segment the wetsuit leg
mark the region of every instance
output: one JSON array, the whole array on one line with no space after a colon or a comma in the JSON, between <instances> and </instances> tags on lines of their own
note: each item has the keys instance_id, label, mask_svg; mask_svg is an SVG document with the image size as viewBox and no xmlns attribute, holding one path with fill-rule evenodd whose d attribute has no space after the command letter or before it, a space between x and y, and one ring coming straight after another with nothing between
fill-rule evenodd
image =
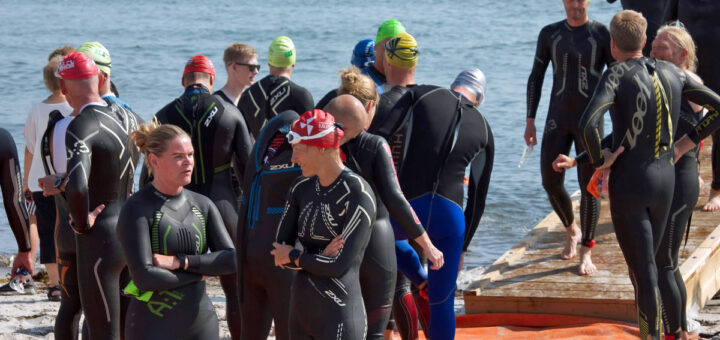
<instances>
[{"instance_id":1,"label":"wetsuit leg","mask_svg":"<svg viewBox=\"0 0 720 340\"><path fill-rule=\"evenodd\" d=\"M120 206L111 206L104 208L108 214L97 220L89 232L76 235L78 282L80 290L80 296L91 339L119 339L121 323L120 316L120 275L124 267L125 263L115 229Z\"/></svg>"},{"instance_id":2,"label":"wetsuit leg","mask_svg":"<svg viewBox=\"0 0 720 340\"><path fill-rule=\"evenodd\" d=\"M237 274L233 273L228 275L220 276L220 280L226 299L226 317L231 334L233 339L240 339L241 331L241 313L238 293ZM236 202L236 198L229 198L220 200L213 200L219 211L229 234L234 239L237 232L237 224L238 218L234 203Z\"/></svg>"},{"instance_id":3,"label":"wetsuit leg","mask_svg":"<svg viewBox=\"0 0 720 340\"><path fill-rule=\"evenodd\" d=\"M265 284L271 297L270 305L275 326L276 339L281 340L290 339L289 328L289 319L290 307L288 303L290 300L291 288L296 272L289 270L283 270L273 266L269 276L271 278Z\"/></svg>"},{"instance_id":4,"label":"wetsuit leg","mask_svg":"<svg viewBox=\"0 0 720 340\"><path fill-rule=\"evenodd\" d=\"M683 157L675 164L675 175L676 181L670 213L663 237L656 255L656 259L658 271L658 283L662 297L664 334L673 334L680 328L687 332L686 318L686 292L685 285L679 270L678 257L683 238L694 208L698 200L699 189L698 182L697 160L693 157Z\"/></svg>"},{"instance_id":5,"label":"wetsuit leg","mask_svg":"<svg viewBox=\"0 0 720 340\"><path fill-rule=\"evenodd\" d=\"M360 282L364 304L367 315L367 339L383 339L385 330L391 313L394 290L396 281L397 263L395 252L393 233L389 220L385 217L375 221L370 239L360 269Z\"/></svg>"},{"instance_id":6,"label":"wetsuit leg","mask_svg":"<svg viewBox=\"0 0 720 340\"><path fill-rule=\"evenodd\" d=\"M267 338L270 330L272 319L271 310L268 306L269 300L267 287L261 283L269 281L265 278L268 274L266 270L261 270L252 264L246 262L242 267L244 272L242 312L242 323L249 326L242 328L241 339L249 340L262 339ZM282 297L274 295L272 300L276 300ZM283 300L287 308L287 300ZM277 339L286 339L281 337Z\"/></svg>"},{"instance_id":7,"label":"wetsuit leg","mask_svg":"<svg viewBox=\"0 0 720 340\"><path fill-rule=\"evenodd\" d=\"M552 168L552 163L559 154L568 154L571 148L573 140L572 136L557 125L557 121L550 116L547 121L541 147L541 158L540 162L541 170L542 183L554 211L560 218L565 227L569 227L574 220L574 216L572 208L572 203L564 184L565 172L555 172Z\"/></svg>"},{"instance_id":8,"label":"wetsuit leg","mask_svg":"<svg viewBox=\"0 0 720 340\"><path fill-rule=\"evenodd\" d=\"M711 188L715 190L720 190L720 130L716 130L712 135L712 142L713 142L711 154L712 176Z\"/></svg>"},{"instance_id":9,"label":"wetsuit leg","mask_svg":"<svg viewBox=\"0 0 720 340\"><path fill-rule=\"evenodd\" d=\"M393 313L394 323L403 340L413 339L417 339L418 335L418 314L410 287L411 287L411 284L407 277L398 271L397 276L397 280L395 294L393 304Z\"/></svg>"},{"instance_id":10,"label":"wetsuit leg","mask_svg":"<svg viewBox=\"0 0 720 340\"><path fill-rule=\"evenodd\" d=\"M71 255L62 255L62 257L58 257L58 270L60 274L61 294L61 303L56 318L54 329L54 333L55 339L62 340L76 340L78 337L79 322L82 310L77 282L77 272L75 266L75 256Z\"/></svg>"},{"instance_id":11,"label":"wetsuit leg","mask_svg":"<svg viewBox=\"0 0 720 340\"><path fill-rule=\"evenodd\" d=\"M581 194L580 209L580 222L582 234L581 244L588 246L593 245L595 229L598 223L601 205L600 200L591 195L587 190L587 186L591 179L595 170L589 162L578 165L577 169L578 181L580 185ZM579 138L579 132L575 131L575 141L576 155L584 151L584 147L582 142ZM602 135L602 128L600 132Z\"/></svg>"}]
</instances>

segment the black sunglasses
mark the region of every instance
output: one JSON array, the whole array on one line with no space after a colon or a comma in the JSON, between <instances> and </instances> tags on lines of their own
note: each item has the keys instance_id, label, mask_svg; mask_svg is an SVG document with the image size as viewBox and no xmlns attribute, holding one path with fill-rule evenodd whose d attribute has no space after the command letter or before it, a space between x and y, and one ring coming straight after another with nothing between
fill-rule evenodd
<instances>
[{"instance_id":1,"label":"black sunglasses","mask_svg":"<svg viewBox=\"0 0 720 340\"><path fill-rule=\"evenodd\" d=\"M258 72L260 69L261 65L257 64L249 64L245 63L235 62L235 64L243 66L247 66L250 71L252 72L257 70Z\"/></svg>"}]
</instances>

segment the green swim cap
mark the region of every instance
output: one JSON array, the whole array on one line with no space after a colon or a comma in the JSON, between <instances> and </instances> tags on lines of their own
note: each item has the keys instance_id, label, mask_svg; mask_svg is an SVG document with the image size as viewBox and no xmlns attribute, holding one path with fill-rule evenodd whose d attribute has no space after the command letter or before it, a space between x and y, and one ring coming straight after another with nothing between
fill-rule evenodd
<instances>
[{"instance_id":1,"label":"green swim cap","mask_svg":"<svg viewBox=\"0 0 720 340\"><path fill-rule=\"evenodd\" d=\"M406 32L406 30L402 23L395 19L389 19L381 24L379 28L376 36L375 43L377 45L383 40L387 38L395 37L397 34Z\"/></svg>"},{"instance_id":2,"label":"green swim cap","mask_svg":"<svg viewBox=\"0 0 720 340\"><path fill-rule=\"evenodd\" d=\"M296 54L295 47L292 40L290 38L283 36L279 36L273 40L273 41L270 45L268 55L268 62L270 66L281 68L288 67L295 64L296 58Z\"/></svg>"},{"instance_id":3,"label":"green swim cap","mask_svg":"<svg viewBox=\"0 0 720 340\"><path fill-rule=\"evenodd\" d=\"M76 50L86 54L91 57L99 69L101 71L110 76L111 70L111 59L109 51L101 44L98 42L85 42Z\"/></svg>"}]
</instances>

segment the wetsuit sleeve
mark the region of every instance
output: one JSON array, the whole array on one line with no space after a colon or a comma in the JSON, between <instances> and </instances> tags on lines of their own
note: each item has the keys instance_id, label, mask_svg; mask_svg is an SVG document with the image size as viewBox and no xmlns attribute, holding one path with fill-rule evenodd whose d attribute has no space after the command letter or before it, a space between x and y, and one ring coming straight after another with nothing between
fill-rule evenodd
<instances>
[{"instance_id":1,"label":"wetsuit sleeve","mask_svg":"<svg viewBox=\"0 0 720 340\"><path fill-rule=\"evenodd\" d=\"M307 111L310 111L314 109L314 101L312 97L312 96L308 90L304 89L304 91L300 91L300 92L296 98L298 104L302 111L297 112L301 114Z\"/></svg>"},{"instance_id":2,"label":"wetsuit sleeve","mask_svg":"<svg viewBox=\"0 0 720 340\"><path fill-rule=\"evenodd\" d=\"M119 217L117 227L117 232L130 273L136 286L143 291L158 291L172 289L201 280L202 276L197 274L178 271L173 271L159 267L153 265L150 235L150 225L147 218L141 214L142 208L127 203L123 208Z\"/></svg>"},{"instance_id":3,"label":"wetsuit sleeve","mask_svg":"<svg viewBox=\"0 0 720 340\"><path fill-rule=\"evenodd\" d=\"M316 105L315 108L320 109L322 110L330 101L338 96L338 89L334 89L332 90L331 90L322 98L320 100Z\"/></svg>"},{"instance_id":4,"label":"wetsuit sleeve","mask_svg":"<svg viewBox=\"0 0 720 340\"><path fill-rule=\"evenodd\" d=\"M208 202L208 214L206 224L206 231L208 247L211 251L210 253L198 255L187 255L188 265L187 271L193 273L211 276L215 276L229 274L235 272L237 267L235 249L225 227L221 216L217 208L212 202Z\"/></svg>"},{"instance_id":5,"label":"wetsuit sleeve","mask_svg":"<svg viewBox=\"0 0 720 340\"><path fill-rule=\"evenodd\" d=\"M377 195L385 204L389 213L409 235L413 239L422 235L425 231L411 206L405 197L399 184L393 163L390 149L388 144L383 141L378 144L378 150L376 150L376 157L373 169L373 178L376 183Z\"/></svg>"},{"instance_id":6,"label":"wetsuit sleeve","mask_svg":"<svg viewBox=\"0 0 720 340\"><path fill-rule=\"evenodd\" d=\"M301 269L318 276L325 277L341 277L351 268L352 264L358 257L362 257L370 237L372 223L374 222L375 216L375 206L374 202L367 193L356 186L348 199L349 205L346 211L347 216L344 223L342 234L345 241L344 246L338 254L334 257L328 257L318 254L311 254L303 253L298 260L299 265ZM372 195L371 191L368 193Z\"/></svg>"},{"instance_id":7,"label":"wetsuit sleeve","mask_svg":"<svg viewBox=\"0 0 720 340\"><path fill-rule=\"evenodd\" d=\"M93 136L101 130L95 120L91 118L85 119L81 116L77 116L69 125L67 129L66 140L66 147L69 157L67 161L67 182L65 192L72 220L71 227L78 233L84 233L88 231L90 227L88 224L88 214L91 210L89 206L89 178L92 164Z\"/></svg>"},{"instance_id":8,"label":"wetsuit sleeve","mask_svg":"<svg viewBox=\"0 0 720 340\"><path fill-rule=\"evenodd\" d=\"M668 23L672 21L674 21L678 19L678 0L669 0L666 6L665 10L665 14L664 23Z\"/></svg>"},{"instance_id":9,"label":"wetsuit sleeve","mask_svg":"<svg viewBox=\"0 0 720 340\"><path fill-rule=\"evenodd\" d=\"M465 221L466 225L463 246L463 253L467 250L483 215L487 196L494 159L494 139L491 131L486 121L487 131L487 141L482 151L475 157L471 163L468 193L468 199L465 212Z\"/></svg>"},{"instance_id":10,"label":"wetsuit sleeve","mask_svg":"<svg viewBox=\"0 0 720 340\"><path fill-rule=\"evenodd\" d=\"M601 152L602 148L602 140L604 136L601 135L604 113L614 104L615 92L615 87L608 81L608 75L612 73L608 70L603 75L592 97L580 119L579 128L581 132L581 138L590 162L595 168L605 163Z\"/></svg>"},{"instance_id":11,"label":"wetsuit sleeve","mask_svg":"<svg viewBox=\"0 0 720 340\"><path fill-rule=\"evenodd\" d=\"M294 197L295 193L294 192L298 185L297 179L291 186L286 198L285 209L278 225L276 237L276 242L282 244L295 245L297 237L297 223L298 205Z\"/></svg>"},{"instance_id":12,"label":"wetsuit sleeve","mask_svg":"<svg viewBox=\"0 0 720 340\"><path fill-rule=\"evenodd\" d=\"M234 152L234 169L238 179L243 179L246 168L249 162L251 152L253 145L248 128L242 115L238 112L237 122L234 139L235 139Z\"/></svg>"},{"instance_id":13,"label":"wetsuit sleeve","mask_svg":"<svg viewBox=\"0 0 720 340\"><path fill-rule=\"evenodd\" d=\"M2 188L2 197L9 223L16 240L19 252L26 252L31 250L29 231L29 225L28 216L21 192L21 176L19 162L17 154L16 145L7 131L0 131L3 137L8 136L2 139L3 144L0 148L8 148L0 161L0 185Z\"/></svg>"},{"instance_id":14,"label":"wetsuit sleeve","mask_svg":"<svg viewBox=\"0 0 720 340\"><path fill-rule=\"evenodd\" d=\"M549 47L546 42L546 38L548 27L545 27L540 33L538 37L536 52L532 69L527 84L527 118L535 118L539 104L543 84L546 71L550 61Z\"/></svg>"},{"instance_id":15,"label":"wetsuit sleeve","mask_svg":"<svg viewBox=\"0 0 720 340\"><path fill-rule=\"evenodd\" d=\"M701 84L691 77L687 76L683 87L682 98L691 102L701 105L709 111L704 117L687 135L695 144L699 144L700 141L707 137L720 127L720 96L707 87Z\"/></svg>"},{"instance_id":16,"label":"wetsuit sleeve","mask_svg":"<svg viewBox=\"0 0 720 340\"><path fill-rule=\"evenodd\" d=\"M589 157L586 151L584 151L578 154L577 154L575 159L578 164L583 164L588 162L589 161ZM608 135L602 140L601 144L601 148L603 149L607 148L611 148L612 144L612 135Z\"/></svg>"}]
</instances>

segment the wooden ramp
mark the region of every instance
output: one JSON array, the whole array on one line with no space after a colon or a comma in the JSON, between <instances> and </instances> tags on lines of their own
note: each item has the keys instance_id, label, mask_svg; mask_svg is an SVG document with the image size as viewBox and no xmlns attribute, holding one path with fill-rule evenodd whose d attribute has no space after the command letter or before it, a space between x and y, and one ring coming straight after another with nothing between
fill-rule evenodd
<instances>
[{"instance_id":1,"label":"wooden ramp","mask_svg":"<svg viewBox=\"0 0 720 340\"><path fill-rule=\"evenodd\" d=\"M632 285L628 276L627 268L613 231L607 201L603 200L599 224L596 230L596 245L591 253L598 270L593 276L584 277L577 274L578 260L563 261L559 255L563 247L565 230L556 214L552 213L545 218L519 242L498 259L475 281L463 292L466 314L489 313L534 313L563 314L594 317L633 322L637 319ZM700 210L707 198L711 178L710 159L710 144L707 140L700 156L701 162L700 174L706 182L693 215L689 240L680 252L680 269L687 288L689 307L696 304L702 307L720 288L720 276L717 269L720 265L720 213L707 213ZM577 201L574 207L579 217Z\"/></svg>"}]
</instances>

